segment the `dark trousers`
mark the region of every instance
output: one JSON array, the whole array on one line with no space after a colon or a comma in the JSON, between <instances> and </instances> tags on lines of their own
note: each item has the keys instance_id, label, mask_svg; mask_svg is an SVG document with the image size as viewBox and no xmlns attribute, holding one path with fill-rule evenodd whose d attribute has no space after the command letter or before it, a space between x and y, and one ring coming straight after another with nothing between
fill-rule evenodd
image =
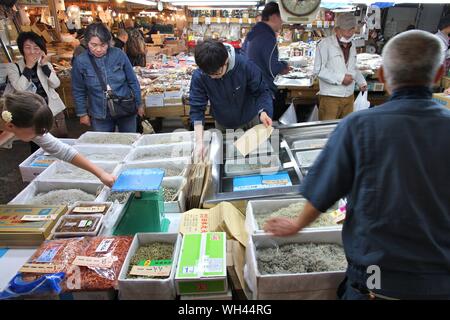
<instances>
[{"instance_id":1,"label":"dark trousers","mask_svg":"<svg viewBox=\"0 0 450 320\"><path fill-rule=\"evenodd\" d=\"M276 121L280 120L279 119L287 109L289 106L289 104L286 104L287 91L279 90L274 93L273 108L274 106L274 114L272 120Z\"/></svg>"}]
</instances>

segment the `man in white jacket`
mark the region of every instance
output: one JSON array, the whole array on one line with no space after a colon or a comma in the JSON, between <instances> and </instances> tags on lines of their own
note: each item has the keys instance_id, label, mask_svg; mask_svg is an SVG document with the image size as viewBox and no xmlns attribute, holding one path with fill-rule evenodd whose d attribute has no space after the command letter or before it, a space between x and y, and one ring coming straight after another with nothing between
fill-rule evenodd
<instances>
[{"instance_id":1,"label":"man in white jacket","mask_svg":"<svg viewBox=\"0 0 450 320\"><path fill-rule=\"evenodd\" d=\"M355 80L361 91L367 90L367 84L361 73L356 67L356 50L355 46L352 42L356 29L356 19L354 15L350 13L345 13L337 16L335 24L335 34L320 41L317 46L314 65L314 73L319 79L319 120L324 120L341 119L353 111Z\"/></svg>"}]
</instances>

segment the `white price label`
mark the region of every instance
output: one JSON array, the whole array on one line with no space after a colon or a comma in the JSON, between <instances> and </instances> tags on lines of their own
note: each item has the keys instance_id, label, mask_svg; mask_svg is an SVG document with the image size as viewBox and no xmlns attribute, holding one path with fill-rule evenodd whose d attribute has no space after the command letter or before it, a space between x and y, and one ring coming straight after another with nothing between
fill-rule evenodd
<instances>
[{"instance_id":1,"label":"white price label","mask_svg":"<svg viewBox=\"0 0 450 320\"><path fill-rule=\"evenodd\" d=\"M243 19L241 17L239 20L239 24L242 24L243 23Z\"/></svg>"},{"instance_id":2,"label":"white price label","mask_svg":"<svg viewBox=\"0 0 450 320\"><path fill-rule=\"evenodd\" d=\"M320 20L318 21L317 22L317 27L320 28L322 27L322 21Z\"/></svg>"},{"instance_id":3,"label":"white price label","mask_svg":"<svg viewBox=\"0 0 450 320\"><path fill-rule=\"evenodd\" d=\"M23 265L19 271L21 272L38 273L55 273L59 272L64 269L62 265L52 264L47 264L49 263L43 264L35 264L27 263Z\"/></svg>"},{"instance_id":4,"label":"white price label","mask_svg":"<svg viewBox=\"0 0 450 320\"><path fill-rule=\"evenodd\" d=\"M219 18L221 17L217 18L217 23L219 23L220 25L221 21L221 18Z\"/></svg>"},{"instance_id":5,"label":"white price label","mask_svg":"<svg viewBox=\"0 0 450 320\"><path fill-rule=\"evenodd\" d=\"M324 21L324 28L329 28L329 21Z\"/></svg>"},{"instance_id":6,"label":"white price label","mask_svg":"<svg viewBox=\"0 0 450 320\"><path fill-rule=\"evenodd\" d=\"M130 270L130 275L145 276L158 276L160 277L169 276L171 271L171 265L167 265L169 266L133 266L131 272Z\"/></svg>"},{"instance_id":7,"label":"white price label","mask_svg":"<svg viewBox=\"0 0 450 320\"><path fill-rule=\"evenodd\" d=\"M198 17L194 17L193 20L193 24L199 24L199 18Z\"/></svg>"},{"instance_id":8,"label":"white price label","mask_svg":"<svg viewBox=\"0 0 450 320\"><path fill-rule=\"evenodd\" d=\"M251 23L253 22L251 18L249 18L248 21L249 24L253 24Z\"/></svg>"},{"instance_id":9,"label":"white price label","mask_svg":"<svg viewBox=\"0 0 450 320\"><path fill-rule=\"evenodd\" d=\"M118 259L116 256L110 257L112 256L106 257L95 257L81 256L77 256L75 260L74 260L72 264L78 266L82 266L96 268L110 268L113 264Z\"/></svg>"},{"instance_id":10,"label":"white price label","mask_svg":"<svg viewBox=\"0 0 450 320\"><path fill-rule=\"evenodd\" d=\"M211 23L211 18L209 17L205 17L205 24L210 25Z\"/></svg>"},{"instance_id":11,"label":"white price label","mask_svg":"<svg viewBox=\"0 0 450 320\"><path fill-rule=\"evenodd\" d=\"M312 29L313 25L312 27L312 23L308 23L307 26L308 29Z\"/></svg>"},{"instance_id":12,"label":"white price label","mask_svg":"<svg viewBox=\"0 0 450 320\"><path fill-rule=\"evenodd\" d=\"M56 219L58 215L57 214L53 214L51 215L24 215L21 219L21 221L35 222L36 221L49 221L54 220Z\"/></svg>"},{"instance_id":13,"label":"white price label","mask_svg":"<svg viewBox=\"0 0 450 320\"><path fill-rule=\"evenodd\" d=\"M75 207L72 212L75 213L102 213L105 211L106 207L104 204L103 206L99 206L81 207Z\"/></svg>"},{"instance_id":14,"label":"white price label","mask_svg":"<svg viewBox=\"0 0 450 320\"><path fill-rule=\"evenodd\" d=\"M108 251L110 247L114 241L114 239L104 239L98 246L96 249L96 252L99 253L103 253L108 252Z\"/></svg>"},{"instance_id":15,"label":"white price label","mask_svg":"<svg viewBox=\"0 0 450 320\"><path fill-rule=\"evenodd\" d=\"M226 23L229 24L230 24L230 20L231 22L230 18L226 18Z\"/></svg>"}]
</instances>

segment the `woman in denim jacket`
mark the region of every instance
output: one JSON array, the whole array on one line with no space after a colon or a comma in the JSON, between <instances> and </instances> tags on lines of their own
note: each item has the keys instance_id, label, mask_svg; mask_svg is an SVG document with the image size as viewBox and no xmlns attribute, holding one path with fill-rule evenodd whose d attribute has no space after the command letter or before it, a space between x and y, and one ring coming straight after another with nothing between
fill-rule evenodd
<instances>
[{"instance_id":1,"label":"woman in denim jacket","mask_svg":"<svg viewBox=\"0 0 450 320\"><path fill-rule=\"evenodd\" d=\"M89 49L74 59L72 71L72 87L75 104L76 113L80 118L80 123L88 126L92 126L95 131L114 132L117 126L119 132L136 132L136 114L143 116L144 110L141 104L141 93L139 83L128 58L122 50L115 48L111 46L111 34L105 25L99 23L95 23L88 26L85 33L85 38ZM92 64L90 56L92 57L98 68L105 84L110 87L112 92L117 96L127 98L134 94L134 105L136 113L124 116L112 116L108 107L108 103L102 85Z\"/></svg>"}]
</instances>

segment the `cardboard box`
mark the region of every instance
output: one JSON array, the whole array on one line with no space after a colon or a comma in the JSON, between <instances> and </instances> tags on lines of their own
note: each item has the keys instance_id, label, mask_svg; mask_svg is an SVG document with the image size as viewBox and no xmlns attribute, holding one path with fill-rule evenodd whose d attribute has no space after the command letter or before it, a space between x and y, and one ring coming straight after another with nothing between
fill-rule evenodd
<instances>
[{"instance_id":1,"label":"cardboard box","mask_svg":"<svg viewBox=\"0 0 450 320\"><path fill-rule=\"evenodd\" d=\"M0 205L0 247L27 247L38 246L50 236L53 227L60 217L65 214L67 210L67 206L44 206L22 205ZM22 221L23 216L40 217L45 216L52 217L52 220L36 221Z\"/></svg>"},{"instance_id":2,"label":"cardboard box","mask_svg":"<svg viewBox=\"0 0 450 320\"><path fill-rule=\"evenodd\" d=\"M176 291L180 295L207 294L216 293L224 293L228 291L227 275L226 268L226 234L222 232L201 233L189 234L184 235L178 262L175 280Z\"/></svg>"},{"instance_id":3,"label":"cardboard box","mask_svg":"<svg viewBox=\"0 0 450 320\"><path fill-rule=\"evenodd\" d=\"M180 300L232 300L232 292L230 288L227 293L217 294L197 295L184 295L180 297Z\"/></svg>"},{"instance_id":4,"label":"cardboard box","mask_svg":"<svg viewBox=\"0 0 450 320\"><path fill-rule=\"evenodd\" d=\"M180 228L179 232L183 234L207 232L225 232L229 238L233 238L240 242L244 247L247 246L248 239L248 235L245 229L245 217L238 209L228 202L223 202L218 205L210 209L193 209L183 213L180 222Z\"/></svg>"},{"instance_id":5,"label":"cardboard box","mask_svg":"<svg viewBox=\"0 0 450 320\"><path fill-rule=\"evenodd\" d=\"M183 101L182 97L177 97L179 98L164 98L164 106L174 106L183 105Z\"/></svg>"},{"instance_id":6,"label":"cardboard box","mask_svg":"<svg viewBox=\"0 0 450 320\"><path fill-rule=\"evenodd\" d=\"M160 107L164 106L164 94L155 94L151 95L147 95L145 98L145 103L146 107Z\"/></svg>"},{"instance_id":7,"label":"cardboard box","mask_svg":"<svg viewBox=\"0 0 450 320\"><path fill-rule=\"evenodd\" d=\"M435 101L448 108L450 108L450 95L446 95L445 93L434 93L432 97L434 101Z\"/></svg>"}]
</instances>

